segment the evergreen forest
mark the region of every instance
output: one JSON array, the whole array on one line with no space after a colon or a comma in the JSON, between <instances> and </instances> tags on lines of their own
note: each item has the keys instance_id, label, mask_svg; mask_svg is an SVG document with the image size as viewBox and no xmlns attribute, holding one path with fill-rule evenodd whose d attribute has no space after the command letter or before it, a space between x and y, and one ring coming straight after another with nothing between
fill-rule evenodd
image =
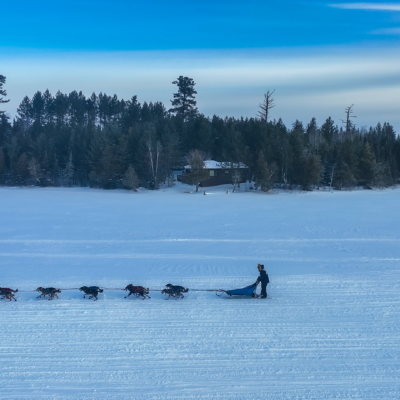
<instances>
[{"instance_id":1,"label":"evergreen forest","mask_svg":"<svg viewBox=\"0 0 400 400\"><path fill-rule=\"evenodd\" d=\"M160 102L140 103L135 95L127 101L101 92L87 97L81 92L62 93L36 92L32 97L23 98L12 121L4 111L0 111L0 184L10 186L88 186L106 189L143 187L156 190L163 185L172 185L174 181L173 171L181 168L193 159L194 153L202 157L228 163L233 169L242 162L249 167L248 176L242 178L253 182L253 188L267 191L274 187L309 190L329 187L337 190L356 187L370 188L391 186L399 183L400 161L400 138L388 122L368 128L358 128L354 123L353 106L344 108L343 121L333 121L329 116L320 126L314 118L306 124L297 120L290 126L285 126L281 119L271 119L271 111L274 106L273 92L267 92L259 105L255 105L254 118L206 117L197 108L195 82L191 78L180 76L171 87L172 98L170 109ZM7 102L6 78L0 74L0 104Z\"/></svg>"}]
</instances>

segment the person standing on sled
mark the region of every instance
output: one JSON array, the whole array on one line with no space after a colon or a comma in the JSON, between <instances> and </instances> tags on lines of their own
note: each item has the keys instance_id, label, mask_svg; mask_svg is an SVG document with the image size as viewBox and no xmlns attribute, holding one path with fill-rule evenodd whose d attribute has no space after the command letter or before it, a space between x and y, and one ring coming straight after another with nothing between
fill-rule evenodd
<instances>
[{"instance_id":1,"label":"person standing on sled","mask_svg":"<svg viewBox=\"0 0 400 400\"><path fill-rule=\"evenodd\" d=\"M260 275L257 279L256 284L257 282L257 284L261 282L261 298L267 298L267 285L269 282L269 278L267 273L264 268L264 265L258 264L258 268Z\"/></svg>"}]
</instances>

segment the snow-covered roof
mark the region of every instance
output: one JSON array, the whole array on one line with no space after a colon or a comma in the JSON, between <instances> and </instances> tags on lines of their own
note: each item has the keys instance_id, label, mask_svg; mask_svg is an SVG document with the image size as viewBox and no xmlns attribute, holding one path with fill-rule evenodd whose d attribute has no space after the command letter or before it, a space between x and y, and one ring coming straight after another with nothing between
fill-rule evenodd
<instances>
[{"instance_id":1,"label":"snow-covered roof","mask_svg":"<svg viewBox=\"0 0 400 400\"><path fill-rule=\"evenodd\" d=\"M237 168L241 169L242 168L248 168L245 164L241 163L222 162L218 162L213 160L206 160L205 162L204 160L205 168L206 169L220 169ZM190 165L186 165L184 169L190 169Z\"/></svg>"}]
</instances>

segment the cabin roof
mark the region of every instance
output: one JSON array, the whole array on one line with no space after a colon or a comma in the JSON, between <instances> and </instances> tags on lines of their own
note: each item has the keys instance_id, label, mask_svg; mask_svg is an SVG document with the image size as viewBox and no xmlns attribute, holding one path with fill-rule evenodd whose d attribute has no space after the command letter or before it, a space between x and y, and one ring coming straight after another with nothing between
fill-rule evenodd
<instances>
[{"instance_id":1,"label":"cabin roof","mask_svg":"<svg viewBox=\"0 0 400 400\"><path fill-rule=\"evenodd\" d=\"M241 169L244 168L248 168L245 164L241 163L221 162L216 161L212 160L206 160L205 162L204 160L205 168L206 169L228 169L232 167ZM186 165L184 169L190 169L190 165Z\"/></svg>"}]
</instances>

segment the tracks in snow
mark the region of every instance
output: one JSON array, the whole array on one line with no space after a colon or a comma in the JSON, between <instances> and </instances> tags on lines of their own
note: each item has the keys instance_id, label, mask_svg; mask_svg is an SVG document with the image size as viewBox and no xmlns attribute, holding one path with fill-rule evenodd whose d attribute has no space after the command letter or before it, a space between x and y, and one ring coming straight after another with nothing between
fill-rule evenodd
<instances>
[{"instance_id":1,"label":"tracks in snow","mask_svg":"<svg viewBox=\"0 0 400 400\"><path fill-rule=\"evenodd\" d=\"M298 244L305 243L341 243L354 242L379 243L386 242L391 243L396 242L400 242L400 238L317 238L313 239L309 238L277 239L272 238L268 239L222 239L200 238L190 238L186 239L182 238L169 238L165 239L155 239L121 240L76 240L60 239L56 240L50 239L0 239L0 244L24 244L28 245L49 244L67 245L72 244L94 245L111 244L128 244L151 243L276 243L289 244L294 243Z\"/></svg>"},{"instance_id":2,"label":"tracks in snow","mask_svg":"<svg viewBox=\"0 0 400 400\"><path fill-rule=\"evenodd\" d=\"M31 258L81 258L94 259L98 258L103 259L177 259L181 260L185 259L192 260L245 260L258 261L262 258L263 262L276 262L333 263L342 262L340 263L371 262L399 262L400 258L392 257L358 257L336 258L314 258L310 257L304 258L285 257L251 256L226 256L210 255L188 254L165 254L143 253L117 254L109 254L105 253L101 254L73 253L35 253L26 252L22 253L0 253L0 257Z\"/></svg>"}]
</instances>

